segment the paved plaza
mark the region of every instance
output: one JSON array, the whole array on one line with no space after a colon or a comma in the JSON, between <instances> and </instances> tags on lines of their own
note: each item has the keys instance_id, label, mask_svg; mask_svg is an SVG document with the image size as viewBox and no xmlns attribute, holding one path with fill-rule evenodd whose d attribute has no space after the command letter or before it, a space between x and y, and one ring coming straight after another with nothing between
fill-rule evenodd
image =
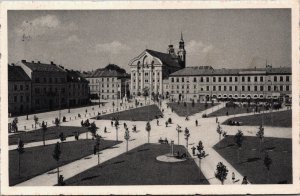
<instances>
[{"instance_id":1,"label":"paved plaza","mask_svg":"<svg viewBox=\"0 0 300 196\"><path fill-rule=\"evenodd\" d=\"M158 123L155 119L150 122L151 128L149 139L151 143L158 143L159 139L167 139L169 143L173 140L176 145L178 144L178 134L176 130L177 125L181 125L182 129L188 128L190 132L190 136L188 142L188 150L189 154L193 155L192 147L197 145L201 139L207 156L201 160L201 170L209 184L222 184L219 180L215 178L215 172L217 163L222 162L228 168L228 176L223 184L232 184L231 173L235 172L235 179L243 180L243 175L215 150L214 147L219 141L219 136L216 131L218 125L215 117L207 118L202 118L203 113L208 114L222 108L226 105L222 103L193 115L187 120L183 117L178 116L171 108L167 106L167 101L163 101L161 108L163 111L163 118L158 119ZM129 150L140 146L148 142L148 134L145 129L146 121L129 121L119 120L120 125L118 131L111 124L111 120L100 120L88 119L92 122L95 122L98 128L97 133L102 136L104 140L115 140L118 136L118 140L123 142L115 145L114 147L102 150L100 156L100 162L103 163L121 155L126 152L126 142L124 139L125 130L122 123L126 123L130 132L130 138L128 142L128 146ZM67 119L72 118L66 122L62 123L62 126L75 127L80 126L81 121L86 119L95 117L99 113L113 112L109 102L105 106L99 108L95 106L75 109L70 113L66 110L61 111L62 116L66 116ZM77 160L65 164L60 167L60 174L64 176L64 180L71 178L97 165L98 161L98 157L92 154ZM34 185L45 186L52 186L57 184L57 180L56 169L53 169L16 185L19 186L30 186ZM227 135L235 135L238 129L242 130L245 136L255 136L258 130L258 126L233 126L221 125L222 129L227 132ZM265 126L265 137L284 138L291 138L291 128L277 127L271 127ZM51 120L57 117L58 111L38 114L40 121L45 121L51 124ZM230 118L235 117L247 116L247 113L224 116L217 117L220 124ZM19 118L19 127L28 126L34 122L31 118L27 121L25 116ZM31 147L35 147L43 145L43 141L36 141L29 143L25 143L25 149ZM183 131L179 136L179 145L187 146ZM133 107L133 103L126 103L120 110L128 110ZM46 141L47 145L55 144L59 139L50 138ZM199 167L199 162L197 156L191 156L197 166ZM81 133L78 139L85 139L88 133ZM17 144L11 144L8 149L13 150L17 148ZM66 137L66 142L74 141L75 137ZM172 123L166 126L165 123L171 117ZM74 119L79 112L83 117ZM135 124L137 131L133 133L132 128ZM33 130L29 128L21 131L28 131ZM195 120L198 120L198 126L195 125ZM90 138L92 138L91 132L88 132ZM287 110L284 108L279 111ZM106 132L103 131L106 126ZM278 111L272 111L275 113Z\"/></svg>"}]
</instances>

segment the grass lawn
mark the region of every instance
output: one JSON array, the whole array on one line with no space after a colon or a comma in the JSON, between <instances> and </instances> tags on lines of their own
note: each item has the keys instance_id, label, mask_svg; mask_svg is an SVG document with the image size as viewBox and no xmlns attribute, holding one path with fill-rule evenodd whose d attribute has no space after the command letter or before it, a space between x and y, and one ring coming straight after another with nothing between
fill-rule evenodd
<instances>
[{"instance_id":1,"label":"grass lawn","mask_svg":"<svg viewBox=\"0 0 300 196\"><path fill-rule=\"evenodd\" d=\"M224 122L221 124L228 124L229 119L230 120L242 122L242 125L254 126L258 126L262 124L266 126L281 127L292 127L292 110L288 110L284 111L281 111L277 112L260 114L250 115L248 116L236 117L228 119Z\"/></svg>"},{"instance_id":2,"label":"grass lawn","mask_svg":"<svg viewBox=\"0 0 300 196\"><path fill-rule=\"evenodd\" d=\"M45 133L45 140L57 139L58 138L60 133L63 132L65 137L67 137L74 136L76 132L79 132L79 134L84 133L88 131L88 129L83 127L63 126L58 127L54 126L52 127L48 127ZM28 143L33 142L43 141L43 133L42 129L38 129L34 131L23 132L11 135L9 135L9 145L19 144L18 143L19 139L21 139L24 143Z\"/></svg>"},{"instance_id":3,"label":"grass lawn","mask_svg":"<svg viewBox=\"0 0 300 196\"><path fill-rule=\"evenodd\" d=\"M234 142L234 136L228 136L219 143L214 146L214 149L232 165L240 173L244 176L247 176L248 180L253 184L272 184L285 183L292 184L292 139L270 138L264 138L264 149L268 151L269 155L272 160L272 162L269 173L269 178L267 170L264 164L264 153L259 153L260 143L258 137L245 137L243 142L242 147L239 153L240 161L238 159L237 147ZM231 178L231 173L229 173L227 178ZM237 183L241 183L242 179Z\"/></svg>"},{"instance_id":4,"label":"grass lawn","mask_svg":"<svg viewBox=\"0 0 300 196\"><path fill-rule=\"evenodd\" d=\"M245 113L253 114L253 109L255 109L255 107L251 106L253 107L249 106L251 107L224 107L220 109L209 114L208 113L208 117L209 117L226 116L228 111L228 115L240 114ZM258 107L258 110L261 111L265 111L265 107Z\"/></svg>"},{"instance_id":5,"label":"grass lawn","mask_svg":"<svg viewBox=\"0 0 300 196\"><path fill-rule=\"evenodd\" d=\"M17 150L9 150L9 185L11 186L27 180L40 174L42 174L57 167L57 162L52 156L54 150L55 144L50 145L42 146L27 148L25 147L25 152L21 156L21 168L20 177L18 174L18 166L19 156ZM87 140L83 139L85 140L80 140L61 144L61 148L62 154L58 164L61 166L82 158L89 155L93 154L93 148L95 144L95 140ZM105 140L101 140L100 145L100 149L105 149L115 145L120 142Z\"/></svg>"},{"instance_id":6,"label":"grass lawn","mask_svg":"<svg viewBox=\"0 0 300 196\"><path fill-rule=\"evenodd\" d=\"M199 169L193 159L189 158L188 160L182 162L170 163L157 161L156 157L170 152L170 145L164 144L144 144L130 151L103 163L99 166L94 167L67 180L66 181L66 185L129 185L170 185L193 184L209 184ZM182 154L186 149L182 146L176 146L175 144L174 149L175 153L179 150Z\"/></svg>"},{"instance_id":7,"label":"grass lawn","mask_svg":"<svg viewBox=\"0 0 300 196\"><path fill-rule=\"evenodd\" d=\"M186 108L184 105L185 104L180 102L179 104L174 102L172 103L168 103L169 107L171 107L178 116L189 116L200 112L210 108L213 107L211 104L212 103L208 103L207 107L205 107L205 103L195 103L194 107L192 107L192 103L185 103L187 104ZM215 106L219 104L220 103L214 103L214 107Z\"/></svg>"},{"instance_id":8,"label":"grass lawn","mask_svg":"<svg viewBox=\"0 0 300 196\"><path fill-rule=\"evenodd\" d=\"M149 115L149 120L151 120L155 119L155 116L159 116L163 114L162 113L159 108L155 105L150 105L148 106L147 106L131 109L125 111L117 112L110 114L100 116L100 119L109 120L110 120L114 117L118 117L119 120L128 120L133 121L131 120L138 121L148 121L148 117ZM92 118L95 119L97 118Z\"/></svg>"}]
</instances>

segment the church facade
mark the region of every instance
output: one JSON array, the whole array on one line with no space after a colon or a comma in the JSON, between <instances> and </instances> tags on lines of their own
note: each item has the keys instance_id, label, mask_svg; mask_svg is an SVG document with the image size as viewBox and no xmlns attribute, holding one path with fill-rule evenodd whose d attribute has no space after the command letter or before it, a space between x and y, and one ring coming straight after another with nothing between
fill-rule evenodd
<instances>
[{"instance_id":1,"label":"church facade","mask_svg":"<svg viewBox=\"0 0 300 196\"><path fill-rule=\"evenodd\" d=\"M130 91L132 96L138 96L142 95L145 89L149 89L149 94L163 95L164 91L163 84L163 80L168 79L169 75L181 69L185 68L186 62L186 52L184 46L184 41L181 33L181 38L179 42L179 47L176 52L172 44L169 45L167 53L164 53L152 50L147 49L139 55L130 61L129 66L130 66L131 76Z\"/></svg>"}]
</instances>

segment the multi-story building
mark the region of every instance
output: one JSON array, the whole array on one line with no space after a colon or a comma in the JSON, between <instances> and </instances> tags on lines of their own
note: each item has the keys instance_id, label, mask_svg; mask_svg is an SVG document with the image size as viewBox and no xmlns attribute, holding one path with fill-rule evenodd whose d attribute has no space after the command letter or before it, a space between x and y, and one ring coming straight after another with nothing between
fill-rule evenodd
<instances>
[{"instance_id":1,"label":"multi-story building","mask_svg":"<svg viewBox=\"0 0 300 196\"><path fill-rule=\"evenodd\" d=\"M65 69L67 73L67 81L68 89L67 87L68 95L68 107L72 107L76 106L85 105L89 103L89 85L88 87L89 82L83 77L80 74L80 72L72 70Z\"/></svg>"},{"instance_id":2,"label":"multi-story building","mask_svg":"<svg viewBox=\"0 0 300 196\"><path fill-rule=\"evenodd\" d=\"M92 98L96 94L98 98L106 100L111 99L120 99L129 94L129 87L128 83L129 79L129 75L125 72L118 69L112 68L112 70L110 65L109 65L105 68L96 70L89 75L86 76L86 78L89 82L89 87Z\"/></svg>"},{"instance_id":3,"label":"multi-story building","mask_svg":"<svg viewBox=\"0 0 300 196\"><path fill-rule=\"evenodd\" d=\"M245 100L254 99L258 100L290 98L292 89L291 82L292 79L291 74L291 68L285 67L274 68L271 66L267 66L264 68L242 69L214 69L209 66L200 66L198 67L187 67L171 74L168 81L165 82L165 94L167 97L171 97L176 100L185 100L189 101L193 99L196 101L201 101L208 100L213 98L218 99L236 99Z\"/></svg>"},{"instance_id":4,"label":"multi-story building","mask_svg":"<svg viewBox=\"0 0 300 196\"><path fill-rule=\"evenodd\" d=\"M57 65L51 62L51 64L47 64L39 62L29 62L23 59L21 66L25 72L31 80L31 92L32 98L31 107L33 112L52 110L54 109L65 108L67 107L67 99L68 95L67 86L67 74L63 67Z\"/></svg>"},{"instance_id":5,"label":"multi-story building","mask_svg":"<svg viewBox=\"0 0 300 196\"><path fill-rule=\"evenodd\" d=\"M27 114L31 112L31 80L21 67L13 64L12 65L8 65L8 110L10 115L14 115Z\"/></svg>"},{"instance_id":6,"label":"multi-story building","mask_svg":"<svg viewBox=\"0 0 300 196\"><path fill-rule=\"evenodd\" d=\"M184 46L184 41L181 33L181 39L179 43L179 48L176 55L175 49L169 44L168 53L164 53L152 50L147 49L138 56L131 60L129 64L131 71L131 82L130 87L131 95L138 96L142 94L145 88L149 89L150 94L156 94L163 95L163 80L167 79L170 74L181 69L185 68L186 60L186 52Z\"/></svg>"}]
</instances>

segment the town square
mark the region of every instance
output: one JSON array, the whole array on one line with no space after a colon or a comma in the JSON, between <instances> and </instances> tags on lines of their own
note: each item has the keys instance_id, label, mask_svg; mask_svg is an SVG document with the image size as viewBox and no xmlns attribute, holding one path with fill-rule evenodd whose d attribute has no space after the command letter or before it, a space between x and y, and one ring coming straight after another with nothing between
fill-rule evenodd
<instances>
[{"instance_id":1,"label":"town square","mask_svg":"<svg viewBox=\"0 0 300 196\"><path fill-rule=\"evenodd\" d=\"M243 186L285 184L293 184L293 109L291 43L291 11L287 9L251 10L228 10L114 10L71 10L63 12L55 10L23 11L8 11L9 62L7 66L8 76L8 182L11 187L46 186L108 186L131 185L237 185Z\"/></svg>"}]
</instances>

